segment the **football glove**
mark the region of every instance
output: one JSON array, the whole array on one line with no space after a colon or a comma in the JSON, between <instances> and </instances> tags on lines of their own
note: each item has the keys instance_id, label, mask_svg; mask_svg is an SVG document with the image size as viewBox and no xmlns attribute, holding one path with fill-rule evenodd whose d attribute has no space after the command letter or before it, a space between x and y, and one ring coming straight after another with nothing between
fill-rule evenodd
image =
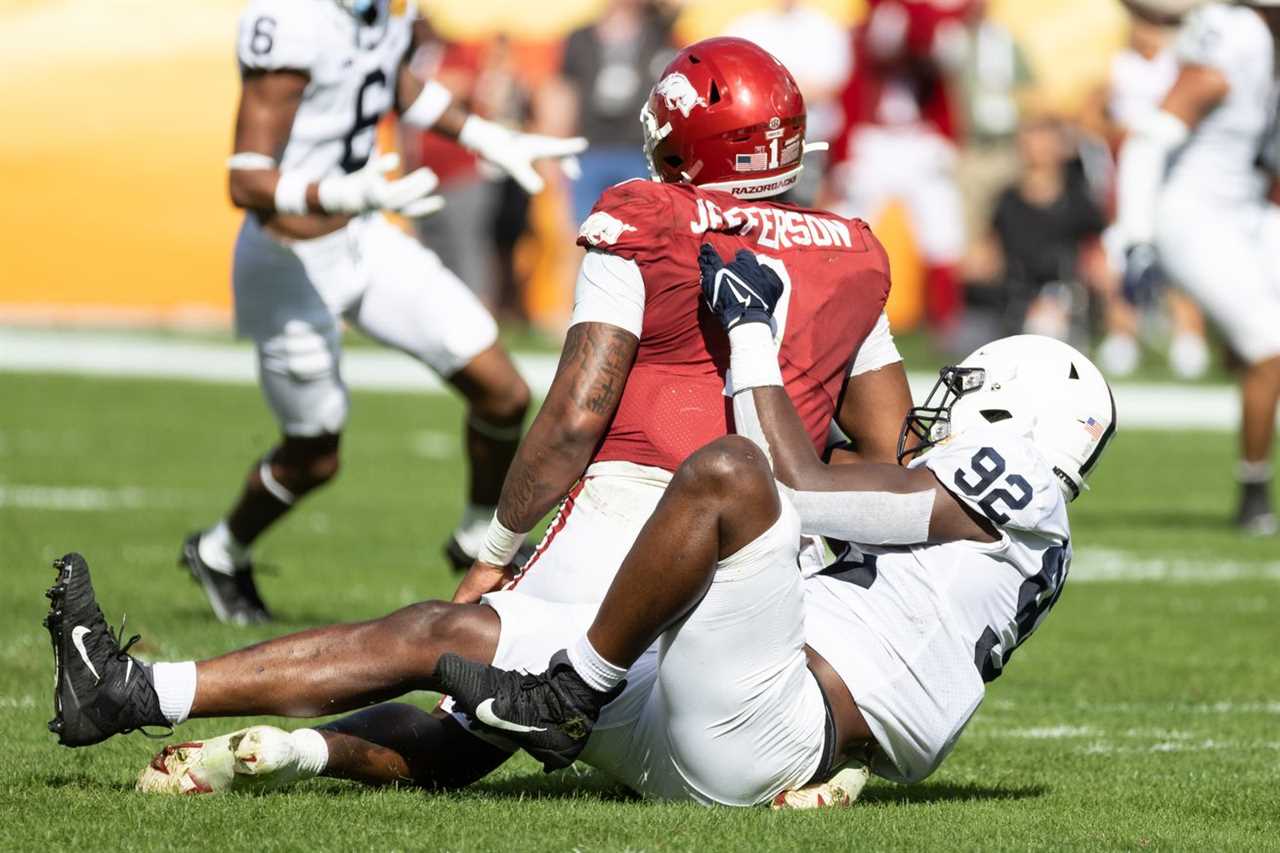
<instances>
[{"instance_id":1,"label":"football glove","mask_svg":"<svg viewBox=\"0 0 1280 853\"><path fill-rule=\"evenodd\" d=\"M712 245L703 243L698 260L701 273L701 288L708 305L721 321L726 331L744 323L763 323L770 326L773 313L783 293L783 283L775 271L760 264L755 255L746 249L738 250L733 261L726 265Z\"/></svg>"},{"instance_id":2,"label":"football glove","mask_svg":"<svg viewBox=\"0 0 1280 853\"><path fill-rule=\"evenodd\" d=\"M1155 248L1150 243L1141 243L1126 248L1122 287L1124 296L1127 301L1136 306L1148 305L1154 302L1164 281L1164 273L1160 266Z\"/></svg>"},{"instance_id":3,"label":"football glove","mask_svg":"<svg viewBox=\"0 0 1280 853\"><path fill-rule=\"evenodd\" d=\"M533 166L535 160L550 158L565 160L585 150L589 144L584 137L561 138L518 132L473 115L467 118L458 136L458 142L507 174L531 195L541 192L546 184Z\"/></svg>"},{"instance_id":4,"label":"football glove","mask_svg":"<svg viewBox=\"0 0 1280 853\"><path fill-rule=\"evenodd\" d=\"M318 196L321 207L328 213L359 214L379 210L392 212L408 217L424 217L441 209L445 203L443 198L432 194L440 183L434 172L426 168L420 168L398 179L388 180L385 175L398 167L400 162L399 154L389 153L371 158L367 164L356 172L324 178L318 183Z\"/></svg>"}]
</instances>

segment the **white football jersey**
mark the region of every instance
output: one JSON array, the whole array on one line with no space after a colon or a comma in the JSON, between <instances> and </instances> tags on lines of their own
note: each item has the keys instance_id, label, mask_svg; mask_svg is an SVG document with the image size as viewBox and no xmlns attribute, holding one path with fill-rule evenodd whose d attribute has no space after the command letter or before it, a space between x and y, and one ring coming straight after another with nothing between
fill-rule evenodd
<instances>
[{"instance_id":1,"label":"white football jersey","mask_svg":"<svg viewBox=\"0 0 1280 853\"><path fill-rule=\"evenodd\" d=\"M985 683L997 678L1020 644L1035 630L1058 598L1067 576L1071 554L1066 503L1055 474L1028 439L995 426L969 430L912 462L929 467L947 489L998 527L1001 539L989 544L967 541L927 546L897 547L849 546L836 562L806 580L806 639L844 680L882 748L873 766L878 774L901 782L916 782L928 776L945 757L982 700Z\"/></svg>"},{"instance_id":2,"label":"white football jersey","mask_svg":"<svg viewBox=\"0 0 1280 853\"><path fill-rule=\"evenodd\" d=\"M1196 9L1183 24L1173 49L1182 64L1212 67L1226 76L1230 88L1225 100L1203 118L1173 162L1169 177L1170 187L1194 193L1198 200L1210 199L1222 202L1258 201L1266 191L1267 179L1258 167L1258 160L1275 105L1274 42L1270 31L1258 13L1246 7L1215 3Z\"/></svg>"},{"instance_id":3,"label":"white football jersey","mask_svg":"<svg viewBox=\"0 0 1280 853\"><path fill-rule=\"evenodd\" d=\"M407 3L407 12L393 15L385 1L379 3L379 14L371 26L359 21L333 0L252 0L240 17L237 54L242 70L295 70L307 73L310 79L297 111L279 169L300 173L312 180L361 168L375 150L377 121L393 106L398 70L410 46L412 22L416 15L416 3Z\"/></svg>"},{"instance_id":4,"label":"white football jersey","mask_svg":"<svg viewBox=\"0 0 1280 853\"><path fill-rule=\"evenodd\" d=\"M1108 111L1113 121L1128 133L1146 116L1157 109L1178 77L1178 60L1171 48L1163 50L1149 59L1132 49L1126 49L1112 58L1108 104Z\"/></svg>"}]
</instances>

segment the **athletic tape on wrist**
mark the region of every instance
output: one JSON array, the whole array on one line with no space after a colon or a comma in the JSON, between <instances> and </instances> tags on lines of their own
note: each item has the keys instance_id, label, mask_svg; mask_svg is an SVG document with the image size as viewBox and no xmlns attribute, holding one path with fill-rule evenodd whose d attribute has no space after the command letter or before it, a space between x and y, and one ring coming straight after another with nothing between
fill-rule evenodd
<instances>
[{"instance_id":1,"label":"athletic tape on wrist","mask_svg":"<svg viewBox=\"0 0 1280 853\"><path fill-rule=\"evenodd\" d=\"M498 566L506 566L512 561L528 533L518 533L507 528L494 516L489 525L483 542L476 558L478 561Z\"/></svg>"},{"instance_id":2,"label":"athletic tape on wrist","mask_svg":"<svg viewBox=\"0 0 1280 853\"><path fill-rule=\"evenodd\" d=\"M729 337L731 346L730 367L732 378L732 389L735 394L752 388L783 385L771 328L766 323L743 323L730 330Z\"/></svg>"},{"instance_id":3,"label":"athletic tape on wrist","mask_svg":"<svg viewBox=\"0 0 1280 853\"><path fill-rule=\"evenodd\" d=\"M430 128L438 121L453 101L453 95L447 88L435 80L427 82L419 96L413 102L400 116L402 123L421 128Z\"/></svg>"},{"instance_id":4,"label":"athletic tape on wrist","mask_svg":"<svg viewBox=\"0 0 1280 853\"><path fill-rule=\"evenodd\" d=\"M283 214L301 215L309 212L306 196L310 181L306 176L295 172L285 172L280 175L274 194L274 205L277 212Z\"/></svg>"}]
</instances>

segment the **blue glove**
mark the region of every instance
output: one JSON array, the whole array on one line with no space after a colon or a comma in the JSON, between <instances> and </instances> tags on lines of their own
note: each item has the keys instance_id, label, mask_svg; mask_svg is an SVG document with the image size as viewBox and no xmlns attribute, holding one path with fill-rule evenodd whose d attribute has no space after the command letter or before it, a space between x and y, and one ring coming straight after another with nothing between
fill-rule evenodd
<instances>
[{"instance_id":1,"label":"blue glove","mask_svg":"<svg viewBox=\"0 0 1280 853\"><path fill-rule=\"evenodd\" d=\"M783 293L784 285L775 271L760 264L754 254L744 249L738 251L733 261L726 265L713 247L704 243L701 248L698 261L701 271L702 291L708 305L721 321L726 331L740 324L756 322L769 325L774 311Z\"/></svg>"},{"instance_id":2,"label":"blue glove","mask_svg":"<svg viewBox=\"0 0 1280 853\"><path fill-rule=\"evenodd\" d=\"M1165 280L1164 272L1160 266L1155 248L1149 244L1144 243L1131 246L1126 252L1122 291L1126 300L1136 306L1141 307L1154 303Z\"/></svg>"}]
</instances>

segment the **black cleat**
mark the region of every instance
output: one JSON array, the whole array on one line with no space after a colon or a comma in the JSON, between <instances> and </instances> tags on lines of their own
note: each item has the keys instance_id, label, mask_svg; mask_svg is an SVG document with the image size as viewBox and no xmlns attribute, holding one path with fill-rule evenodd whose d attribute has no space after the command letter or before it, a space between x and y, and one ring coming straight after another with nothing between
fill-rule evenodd
<instances>
[{"instance_id":1,"label":"black cleat","mask_svg":"<svg viewBox=\"0 0 1280 853\"><path fill-rule=\"evenodd\" d=\"M259 594L253 579L252 567L248 566L230 575L216 570L202 560L198 546L202 532L196 532L189 535L183 544L178 565L187 569L194 580L202 586L217 618L222 622L244 626L271 622L271 615Z\"/></svg>"},{"instance_id":2,"label":"black cleat","mask_svg":"<svg viewBox=\"0 0 1280 853\"><path fill-rule=\"evenodd\" d=\"M1241 487L1241 499L1236 521L1239 528L1245 533L1256 536L1270 536L1276 534L1278 527L1277 518L1272 508L1270 493L1271 483L1267 481L1258 483L1244 483Z\"/></svg>"},{"instance_id":3,"label":"black cleat","mask_svg":"<svg viewBox=\"0 0 1280 853\"><path fill-rule=\"evenodd\" d=\"M475 663L453 654L444 654L438 661L436 672L442 691L451 696L459 708L486 726L509 738L541 761L547 772L571 765L587 743L602 708L622 692L625 681L606 693L596 691L584 682L569 662L566 651L561 650L553 656L545 673L530 675Z\"/></svg>"},{"instance_id":4,"label":"black cleat","mask_svg":"<svg viewBox=\"0 0 1280 853\"><path fill-rule=\"evenodd\" d=\"M475 555L468 553L458 541L454 535L444 544L443 555L455 573L464 573L471 567L475 560ZM531 558L537 547L527 540L520 547L511 564L517 570L521 570Z\"/></svg>"},{"instance_id":5,"label":"black cleat","mask_svg":"<svg viewBox=\"0 0 1280 853\"><path fill-rule=\"evenodd\" d=\"M118 636L114 636L96 601L87 564L80 554L70 553L54 563L59 578L46 594L52 603L44 624L51 636L55 660L55 718L48 723L49 730L59 736L59 744L70 747L86 746L151 725L173 730L161 712L152 681L151 668L127 653L139 637L134 635L122 648Z\"/></svg>"}]
</instances>

